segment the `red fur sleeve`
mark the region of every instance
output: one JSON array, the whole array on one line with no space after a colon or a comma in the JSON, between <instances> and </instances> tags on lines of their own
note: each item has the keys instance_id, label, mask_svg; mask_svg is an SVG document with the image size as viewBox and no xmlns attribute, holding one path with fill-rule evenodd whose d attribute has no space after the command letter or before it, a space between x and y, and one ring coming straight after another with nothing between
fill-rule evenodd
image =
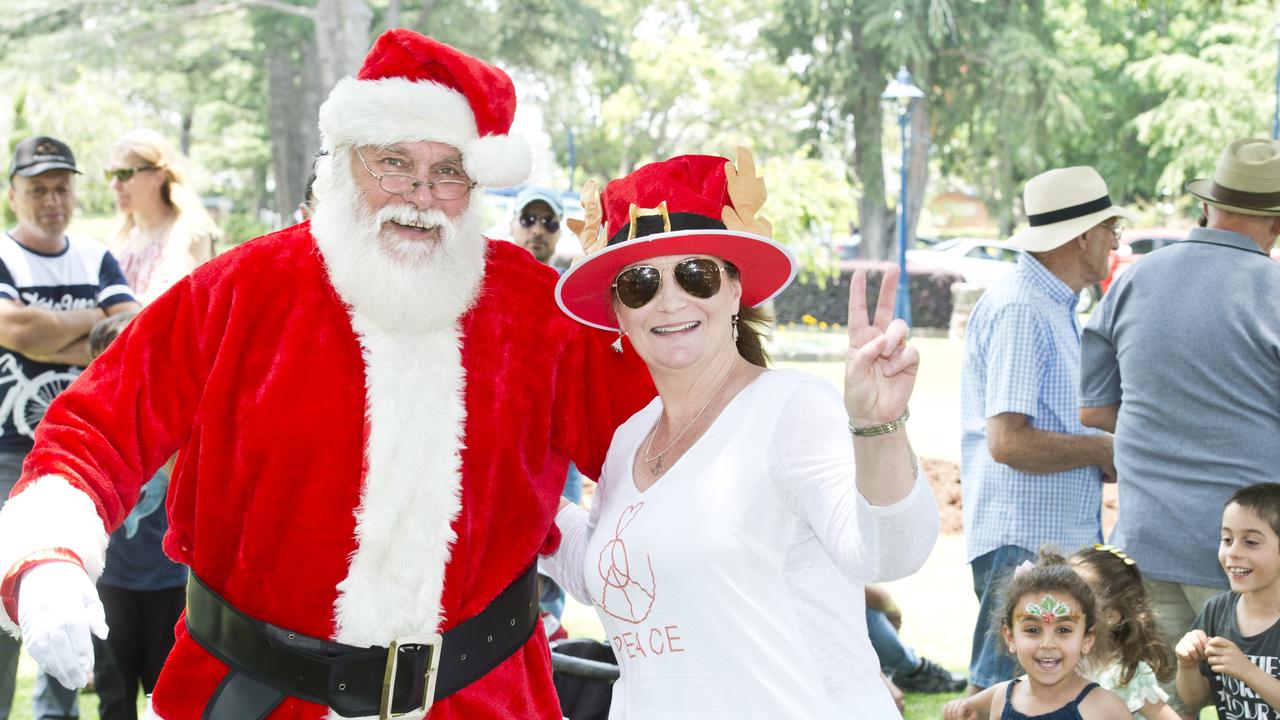
<instances>
[{"instance_id":1,"label":"red fur sleeve","mask_svg":"<svg viewBox=\"0 0 1280 720\"><path fill-rule=\"evenodd\" d=\"M646 405L656 394L648 369L631 346L624 341L624 352L618 353L610 347L617 335L578 325L578 335L573 341L572 353L579 380L558 384L565 392L559 399L566 451L582 473L591 478L598 478L616 428Z\"/></svg>"},{"instance_id":2,"label":"red fur sleeve","mask_svg":"<svg viewBox=\"0 0 1280 720\"><path fill-rule=\"evenodd\" d=\"M23 476L13 492L17 495L36 478L49 474L60 475L92 498L108 531L118 526L135 503L142 485L183 444L191 427L210 362L206 337L219 326L207 317L208 302L190 276L173 287L139 315L98 359L65 391L54 400L37 429L35 446L25 462Z\"/></svg>"}]
</instances>

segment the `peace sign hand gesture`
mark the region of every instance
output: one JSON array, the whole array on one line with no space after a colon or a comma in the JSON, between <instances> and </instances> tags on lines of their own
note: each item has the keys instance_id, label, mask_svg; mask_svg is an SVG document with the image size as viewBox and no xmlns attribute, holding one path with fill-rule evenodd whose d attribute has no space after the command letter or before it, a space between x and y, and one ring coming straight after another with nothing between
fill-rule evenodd
<instances>
[{"instance_id":1,"label":"peace sign hand gesture","mask_svg":"<svg viewBox=\"0 0 1280 720\"><path fill-rule=\"evenodd\" d=\"M879 294L874 321L869 322L866 298L866 270L856 270L851 281L848 314L849 347L846 359L845 402L851 424L857 428L893 422L904 414L914 386L919 364L919 351L906 343L909 330L904 320L892 320L900 269L894 267L884 274Z\"/></svg>"}]
</instances>

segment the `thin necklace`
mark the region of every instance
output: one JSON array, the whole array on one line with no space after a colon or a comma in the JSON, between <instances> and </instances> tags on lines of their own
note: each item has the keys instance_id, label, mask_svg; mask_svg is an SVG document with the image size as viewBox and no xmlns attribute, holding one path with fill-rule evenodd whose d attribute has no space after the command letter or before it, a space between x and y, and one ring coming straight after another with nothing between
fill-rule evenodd
<instances>
[{"instance_id":1,"label":"thin necklace","mask_svg":"<svg viewBox=\"0 0 1280 720\"><path fill-rule=\"evenodd\" d=\"M668 445L655 455L649 455L657 430L656 424L646 445L644 461L647 463L657 459L658 463L653 470L655 474L661 472L664 466L662 459L666 452L670 450L697 421L716 397L732 374L734 368L732 366L729 371L711 394L708 399L686 426Z\"/></svg>"}]
</instances>

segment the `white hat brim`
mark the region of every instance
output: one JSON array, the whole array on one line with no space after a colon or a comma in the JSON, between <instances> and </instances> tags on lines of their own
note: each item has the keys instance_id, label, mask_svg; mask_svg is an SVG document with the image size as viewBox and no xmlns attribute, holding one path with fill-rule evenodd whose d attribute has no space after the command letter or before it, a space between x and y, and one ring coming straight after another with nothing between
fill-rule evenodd
<instances>
[{"instance_id":1,"label":"white hat brim","mask_svg":"<svg viewBox=\"0 0 1280 720\"><path fill-rule=\"evenodd\" d=\"M1121 206L1113 205L1100 211L1069 220L1040 226L1029 226L1011 236L1008 241L1013 246L1025 251L1040 252L1052 250L1083 234L1096 225L1112 217L1119 217L1134 223L1139 221L1138 215Z\"/></svg>"}]
</instances>

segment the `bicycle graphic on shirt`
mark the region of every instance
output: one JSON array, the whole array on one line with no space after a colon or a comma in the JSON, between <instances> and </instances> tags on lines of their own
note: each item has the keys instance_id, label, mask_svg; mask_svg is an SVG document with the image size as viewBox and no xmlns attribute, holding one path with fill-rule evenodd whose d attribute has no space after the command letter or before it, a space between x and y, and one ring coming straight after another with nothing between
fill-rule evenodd
<instances>
[{"instance_id":1,"label":"bicycle graphic on shirt","mask_svg":"<svg viewBox=\"0 0 1280 720\"><path fill-rule=\"evenodd\" d=\"M18 360L13 354L4 354L0 359L0 392L4 392L4 398L0 405L0 419L12 416L15 427L22 436L33 437L35 428L44 415L51 401L72 383L79 374L78 370L47 370L28 380ZM5 435L4 424L0 422L0 436Z\"/></svg>"}]
</instances>

